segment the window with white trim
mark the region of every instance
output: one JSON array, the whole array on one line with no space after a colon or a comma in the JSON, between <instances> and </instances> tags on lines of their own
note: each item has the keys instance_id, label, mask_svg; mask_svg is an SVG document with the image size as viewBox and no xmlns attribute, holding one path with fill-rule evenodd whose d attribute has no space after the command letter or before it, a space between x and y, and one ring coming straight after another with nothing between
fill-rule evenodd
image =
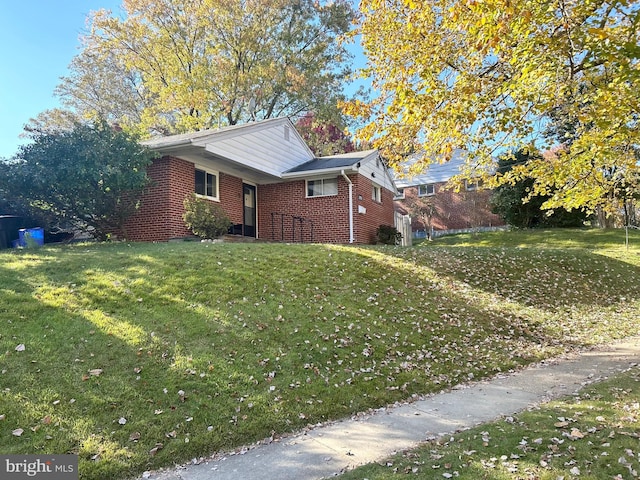
<instances>
[{"instance_id":1,"label":"window with white trim","mask_svg":"<svg viewBox=\"0 0 640 480\"><path fill-rule=\"evenodd\" d=\"M306 182L307 186L306 190L307 194L306 193L307 197L315 197L322 196L337 195L338 191L337 178L329 178L313 180L307 180Z\"/></svg>"},{"instance_id":2,"label":"window with white trim","mask_svg":"<svg viewBox=\"0 0 640 480\"><path fill-rule=\"evenodd\" d=\"M381 203L382 199L381 198L381 187L373 183L372 188L372 200L376 202Z\"/></svg>"},{"instance_id":3,"label":"window with white trim","mask_svg":"<svg viewBox=\"0 0 640 480\"><path fill-rule=\"evenodd\" d=\"M472 181L465 180L465 189L468 191L474 191L483 185L482 179L477 179L475 180L470 180Z\"/></svg>"},{"instance_id":4,"label":"window with white trim","mask_svg":"<svg viewBox=\"0 0 640 480\"><path fill-rule=\"evenodd\" d=\"M197 168L195 170L195 194L212 199L218 200L218 173Z\"/></svg>"},{"instance_id":5,"label":"window with white trim","mask_svg":"<svg viewBox=\"0 0 640 480\"><path fill-rule=\"evenodd\" d=\"M430 184L419 185L418 187L418 196L430 196L435 194L435 184Z\"/></svg>"}]
</instances>

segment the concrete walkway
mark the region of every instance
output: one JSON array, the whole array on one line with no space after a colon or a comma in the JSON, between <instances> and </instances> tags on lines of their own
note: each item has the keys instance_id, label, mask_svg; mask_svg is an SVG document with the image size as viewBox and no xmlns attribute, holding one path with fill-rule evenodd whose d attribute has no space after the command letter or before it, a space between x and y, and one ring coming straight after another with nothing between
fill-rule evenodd
<instances>
[{"instance_id":1,"label":"concrete walkway","mask_svg":"<svg viewBox=\"0 0 640 480\"><path fill-rule=\"evenodd\" d=\"M146 472L142 478L156 480L309 480L335 476L346 469L381 460L396 452L411 448L426 440L453 433L457 430L520 412L530 406L575 393L585 385L605 378L640 363L640 337L579 354L547 361L512 374L496 376L492 379L458 387L417 401L385 409L313 429L268 443L241 449L232 454L214 456L197 464L186 465L159 472Z\"/></svg>"}]
</instances>

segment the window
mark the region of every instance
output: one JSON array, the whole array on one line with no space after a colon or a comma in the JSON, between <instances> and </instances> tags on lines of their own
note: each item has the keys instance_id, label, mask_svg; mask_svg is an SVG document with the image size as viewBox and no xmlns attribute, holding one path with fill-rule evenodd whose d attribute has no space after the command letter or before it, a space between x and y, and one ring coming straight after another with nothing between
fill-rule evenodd
<instances>
[{"instance_id":1,"label":"window","mask_svg":"<svg viewBox=\"0 0 640 480\"><path fill-rule=\"evenodd\" d=\"M397 188L398 193L397 194L394 198L394 200L398 200L405 199L405 193L404 188Z\"/></svg>"},{"instance_id":2,"label":"window","mask_svg":"<svg viewBox=\"0 0 640 480\"><path fill-rule=\"evenodd\" d=\"M435 184L426 184L424 185L419 185L418 188L418 196L430 196L435 194Z\"/></svg>"},{"instance_id":3,"label":"window","mask_svg":"<svg viewBox=\"0 0 640 480\"><path fill-rule=\"evenodd\" d=\"M472 180L471 181L465 180L465 189L468 191L472 191L477 190L479 186L480 187L482 186L482 182L482 179Z\"/></svg>"},{"instance_id":4,"label":"window","mask_svg":"<svg viewBox=\"0 0 640 480\"><path fill-rule=\"evenodd\" d=\"M337 182L337 178L327 178L329 179L309 180L307 182L307 197L312 197L333 195L337 195L338 191Z\"/></svg>"},{"instance_id":5,"label":"window","mask_svg":"<svg viewBox=\"0 0 640 480\"><path fill-rule=\"evenodd\" d=\"M374 184L372 190L372 200L376 202L381 203L381 187L377 185Z\"/></svg>"},{"instance_id":6,"label":"window","mask_svg":"<svg viewBox=\"0 0 640 480\"><path fill-rule=\"evenodd\" d=\"M217 199L218 197L218 177L216 173L195 168L195 194Z\"/></svg>"}]
</instances>

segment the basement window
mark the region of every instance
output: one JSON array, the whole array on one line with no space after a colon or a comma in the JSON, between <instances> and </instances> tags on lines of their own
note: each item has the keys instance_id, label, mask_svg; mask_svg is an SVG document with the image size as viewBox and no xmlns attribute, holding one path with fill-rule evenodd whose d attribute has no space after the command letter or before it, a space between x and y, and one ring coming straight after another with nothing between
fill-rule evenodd
<instances>
[{"instance_id":1,"label":"basement window","mask_svg":"<svg viewBox=\"0 0 640 480\"><path fill-rule=\"evenodd\" d=\"M326 179L311 180L307 180L307 197L313 197L335 195L338 193L337 178L324 178Z\"/></svg>"},{"instance_id":2,"label":"basement window","mask_svg":"<svg viewBox=\"0 0 640 480\"><path fill-rule=\"evenodd\" d=\"M215 200L218 200L218 172L208 171L196 168L195 171L195 192L197 195Z\"/></svg>"}]
</instances>

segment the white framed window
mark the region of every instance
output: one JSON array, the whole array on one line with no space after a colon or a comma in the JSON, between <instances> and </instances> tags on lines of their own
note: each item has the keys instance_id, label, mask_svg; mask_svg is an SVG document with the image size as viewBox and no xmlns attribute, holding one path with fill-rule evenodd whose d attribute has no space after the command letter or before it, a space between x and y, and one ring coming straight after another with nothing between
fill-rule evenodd
<instances>
[{"instance_id":1,"label":"white framed window","mask_svg":"<svg viewBox=\"0 0 640 480\"><path fill-rule=\"evenodd\" d=\"M195 172L195 193L200 196L216 200L218 200L218 186L219 184L218 179L219 177L217 172L206 170L196 167Z\"/></svg>"},{"instance_id":2,"label":"white framed window","mask_svg":"<svg viewBox=\"0 0 640 480\"><path fill-rule=\"evenodd\" d=\"M309 197L327 196L332 195L337 195L338 191L337 178L329 178L313 180L306 180L306 196Z\"/></svg>"},{"instance_id":3,"label":"white framed window","mask_svg":"<svg viewBox=\"0 0 640 480\"><path fill-rule=\"evenodd\" d=\"M425 184L423 185L419 185L418 188L418 196L430 196L435 194L435 184Z\"/></svg>"},{"instance_id":4,"label":"white framed window","mask_svg":"<svg viewBox=\"0 0 640 480\"><path fill-rule=\"evenodd\" d=\"M482 182L481 178L476 180L465 180L465 189L468 191L474 191L478 189L478 188L482 186Z\"/></svg>"},{"instance_id":5,"label":"white framed window","mask_svg":"<svg viewBox=\"0 0 640 480\"><path fill-rule=\"evenodd\" d=\"M396 194L398 195L394 196L394 200L400 200L405 199L405 192L404 188L397 188L398 193Z\"/></svg>"},{"instance_id":6,"label":"white framed window","mask_svg":"<svg viewBox=\"0 0 640 480\"><path fill-rule=\"evenodd\" d=\"M373 183L372 188L372 200L376 202L381 203L382 200L381 195L381 187Z\"/></svg>"}]
</instances>

